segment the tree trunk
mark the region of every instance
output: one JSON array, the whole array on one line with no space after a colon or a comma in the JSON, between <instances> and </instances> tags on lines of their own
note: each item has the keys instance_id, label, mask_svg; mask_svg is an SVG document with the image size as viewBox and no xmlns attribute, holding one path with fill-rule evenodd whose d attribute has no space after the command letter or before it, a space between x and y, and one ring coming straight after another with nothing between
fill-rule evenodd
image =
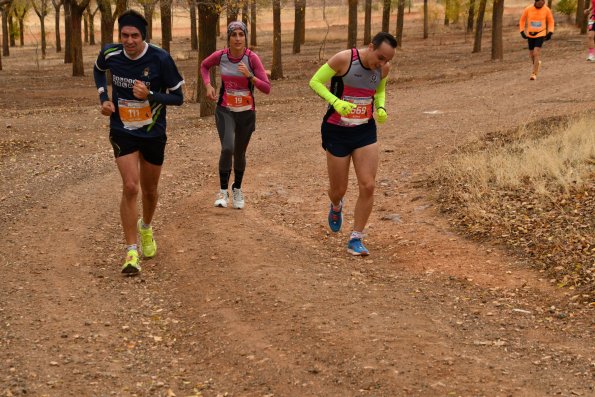
<instances>
[{"instance_id":1,"label":"tree trunk","mask_svg":"<svg viewBox=\"0 0 595 397\"><path fill-rule=\"evenodd\" d=\"M450 12L451 0L445 0L445 4L444 23L445 26L449 26L449 22L450 22L449 18ZM458 0L454 0L456 1Z\"/></svg>"},{"instance_id":2,"label":"tree trunk","mask_svg":"<svg viewBox=\"0 0 595 397\"><path fill-rule=\"evenodd\" d=\"M200 104L199 116L202 117L214 115L215 103L210 100L206 97L206 91L200 73L200 65L203 60L216 50L216 44L217 36L212 34L216 29L219 18L217 10L217 4L213 1L202 0L198 4L198 15L199 21L198 26L199 30L198 69L197 100ZM211 81L213 86L216 87L215 72L215 68L211 68Z\"/></svg>"},{"instance_id":3,"label":"tree trunk","mask_svg":"<svg viewBox=\"0 0 595 397\"><path fill-rule=\"evenodd\" d=\"M62 5L62 0L58 3L53 0L52 1L55 11L55 39L56 51L57 53L61 52L61 46L60 25L60 9Z\"/></svg>"},{"instance_id":4,"label":"tree trunk","mask_svg":"<svg viewBox=\"0 0 595 397\"><path fill-rule=\"evenodd\" d=\"M300 38L300 42L302 45L305 44L305 36L306 22L305 24L306 18L306 0L301 0L303 4L302 17L301 21L301 25L302 25L300 29L301 34Z\"/></svg>"},{"instance_id":5,"label":"tree trunk","mask_svg":"<svg viewBox=\"0 0 595 397\"><path fill-rule=\"evenodd\" d=\"M85 12L83 14L83 33L84 43L87 44L89 43L89 26L90 12L88 8L87 8Z\"/></svg>"},{"instance_id":6,"label":"tree trunk","mask_svg":"<svg viewBox=\"0 0 595 397\"><path fill-rule=\"evenodd\" d=\"M198 50L198 38L197 15L197 9L196 0L189 0L188 2L190 10L190 19L191 27L190 25L191 35L191 50Z\"/></svg>"},{"instance_id":7,"label":"tree trunk","mask_svg":"<svg viewBox=\"0 0 595 397\"><path fill-rule=\"evenodd\" d=\"M10 35L9 33L10 45L11 47L15 47L16 45L15 39L16 35L16 31L14 21L13 14L11 10L8 14L9 29Z\"/></svg>"},{"instance_id":8,"label":"tree trunk","mask_svg":"<svg viewBox=\"0 0 595 397\"><path fill-rule=\"evenodd\" d=\"M479 8L477 16L475 35L474 40L473 53L481 52L481 44L483 29L483 21L485 13L486 6L487 0L480 0Z\"/></svg>"},{"instance_id":9,"label":"tree trunk","mask_svg":"<svg viewBox=\"0 0 595 397\"><path fill-rule=\"evenodd\" d=\"M347 48L353 48L357 46L357 12L358 0L348 0L349 7L348 18L348 29Z\"/></svg>"},{"instance_id":10,"label":"tree trunk","mask_svg":"<svg viewBox=\"0 0 595 397\"><path fill-rule=\"evenodd\" d=\"M145 2L147 3L143 3L143 8L145 19L146 19L148 24L147 27L147 31L146 42L150 42L152 39L153 16L156 3L154 2Z\"/></svg>"},{"instance_id":11,"label":"tree trunk","mask_svg":"<svg viewBox=\"0 0 595 397\"><path fill-rule=\"evenodd\" d=\"M283 78L282 61L282 56L281 49L282 51L281 34L281 9L280 0L273 0L273 52L272 56L271 79L275 80Z\"/></svg>"},{"instance_id":12,"label":"tree trunk","mask_svg":"<svg viewBox=\"0 0 595 397\"><path fill-rule=\"evenodd\" d=\"M382 31L384 32L388 32L389 30L390 16L391 0L383 0L383 4L382 25Z\"/></svg>"},{"instance_id":13,"label":"tree trunk","mask_svg":"<svg viewBox=\"0 0 595 397\"><path fill-rule=\"evenodd\" d=\"M363 43L364 45L368 45L371 41L371 21L372 1L370 0L365 0L365 7L364 30L364 36Z\"/></svg>"},{"instance_id":14,"label":"tree trunk","mask_svg":"<svg viewBox=\"0 0 595 397\"><path fill-rule=\"evenodd\" d=\"M491 60L503 60L503 42L502 38L503 22L504 0L494 0L493 6L492 23L492 43Z\"/></svg>"},{"instance_id":15,"label":"tree trunk","mask_svg":"<svg viewBox=\"0 0 595 397\"><path fill-rule=\"evenodd\" d=\"M76 3L77 0L66 0L66 3L70 3L71 7L71 32L72 36L71 41L72 63L73 64L72 71L72 76L84 76L83 52L82 43L82 39L81 24L84 11L90 0L82 0L81 4Z\"/></svg>"},{"instance_id":16,"label":"tree trunk","mask_svg":"<svg viewBox=\"0 0 595 397\"><path fill-rule=\"evenodd\" d=\"M99 9L98 7L97 7L94 12L90 14L89 19L89 43L90 45L94 45L96 44L95 37L94 32L95 34L94 23L94 19L96 14Z\"/></svg>"},{"instance_id":17,"label":"tree trunk","mask_svg":"<svg viewBox=\"0 0 595 397\"><path fill-rule=\"evenodd\" d=\"M587 30L589 18L589 16L584 14L584 10L583 12L583 16L580 27L580 33L581 35L585 35L587 34ZM586 10L589 8L589 1L584 1L584 4L583 9Z\"/></svg>"},{"instance_id":18,"label":"tree trunk","mask_svg":"<svg viewBox=\"0 0 595 397\"><path fill-rule=\"evenodd\" d=\"M577 5L576 12L575 23L577 27L581 27L582 25L583 19L586 19L584 15L583 10L586 8L588 8L589 0L577 0Z\"/></svg>"},{"instance_id":19,"label":"tree trunk","mask_svg":"<svg viewBox=\"0 0 595 397\"><path fill-rule=\"evenodd\" d=\"M18 17L19 33L19 43L20 47L23 47L24 45L24 16L22 17Z\"/></svg>"},{"instance_id":20,"label":"tree trunk","mask_svg":"<svg viewBox=\"0 0 595 397\"><path fill-rule=\"evenodd\" d=\"M256 0L251 0L251 4L250 23L251 27L250 32L250 47L254 49L255 48L257 47L256 25L256 21L257 7Z\"/></svg>"},{"instance_id":21,"label":"tree trunk","mask_svg":"<svg viewBox=\"0 0 595 397\"><path fill-rule=\"evenodd\" d=\"M244 0L242 6L242 22L247 26L248 26L249 12L248 14L249 5L247 1L245 0Z\"/></svg>"},{"instance_id":22,"label":"tree trunk","mask_svg":"<svg viewBox=\"0 0 595 397\"><path fill-rule=\"evenodd\" d=\"M64 23L65 31L64 59L64 63L67 64L72 63L72 39L71 41L72 35L71 8L72 8L70 0L64 0L64 13L65 25Z\"/></svg>"},{"instance_id":23,"label":"tree trunk","mask_svg":"<svg viewBox=\"0 0 595 397\"><path fill-rule=\"evenodd\" d=\"M399 49L402 45L402 41L404 22L404 18L405 0L399 0L398 3L397 16L396 33L396 37Z\"/></svg>"},{"instance_id":24,"label":"tree trunk","mask_svg":"<svg viewBox=\"0 0 595 397\"><path fill-rule=\"evenodd\" d=\"M46 59L46 51L47 45L46 41L45 20L46 15L47 17L48 11L47 2L42 1L39 5L39 9L34 1L31 3L33 7L34 11L38 17L40 21L41 48L42 54L42 59Z\"/></svg>"},{"instance_id":25,"label":"tree trunk","mask_svg":"<svg viewBox=\"0 0 595 397\"><path fill-rule=\"evenodd\" d=\"M160 0L161 23L162 33L162 40L161 47L168 52L170 52L170 43L172 39L172 26L171 22L172 20L172 11L171 13L172 4L171 0Z\"/></svg>"},{"instance_id":26,"label":"tree trunk","mask_svg":"<svg viewBox=\"0 0 595 397\"><path fill-rule=\"evenodd\" d=\"M301 29L303 25L302 20L304 17L304 5L303 7L304 0L295 0L294 5L294 27L293 46L292 53L295 54L300 53L301 47L301 40L302 34Z\"/></svg>"},{"instance_id":27,"label":"tree trunk","mask_svg":"<svg viewBox=\"0 0 595 397\"><path fill-rule=\"evenodd\" d=\"M467 25L466 29L468 33L473 31L473 27L475 15L475 6L476 0L470 0L469 2L468 15L467 21Z\"/></svg>"},{"instance_id":28,"label":"tree trunk","mask_svg":"<svg viewBox=\"0 0 595 397\"><path fill-rule=\"evenodd\" d=\"M2 10L2 52L5 57L10 55L9 46L9 30L8 15L10 3L1 8Z\"/></svg>"},{"instance_id":29,"label":"tree trunk","mask_svg":"<svg viewBox=\"0 0 595 397\"><path fill-rule=\"evenodd\" d=\"M423 38L426 39L429 37L429 24L428 5L428 0L424 0L424 20L423 24L424 28L423 33Z\"/></svg>"}]
</instances>

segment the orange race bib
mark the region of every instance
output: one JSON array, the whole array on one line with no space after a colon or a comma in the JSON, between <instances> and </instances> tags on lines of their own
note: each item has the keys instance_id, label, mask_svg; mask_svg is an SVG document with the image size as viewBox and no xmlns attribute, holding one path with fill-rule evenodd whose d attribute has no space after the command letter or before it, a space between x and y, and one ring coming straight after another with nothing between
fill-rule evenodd
<instances>
[{"instance_id":1,"label":"orange race bib","mask_svg":"<svg viewBox=\"0 0 595 397\"><path fill-rule=\"evenodd\" d=\"M135 100L118 99L118 105L119 115L125 129L137 129L152 123L152 111L148 100L143 101Z\"/></svg>"},{"instance_id":2,"label":"orange race bib","mask_svg":"<svg viewBox=\"0 0 595 397\"><path fill-rule=\"evenodd\" d=\"M346 96L342 99L357 106L346 116L341 116L341 120L342 124L347 125L359 125L367 123L372 116L372 107L373 99L369 97L358 97Z\"/></svg>"},{"instance_id":3,"label":"orange race bib","mask_svg":"<svg viewBox=\"0 0 595 397\"><path fill-rule=\"evenodd\" d=\"M249 110L253 109L252 108L253 101L251 93L249 90L226 90L226 97L228 106L231 111L238 112Z\"/></svg>"}]
</instances>

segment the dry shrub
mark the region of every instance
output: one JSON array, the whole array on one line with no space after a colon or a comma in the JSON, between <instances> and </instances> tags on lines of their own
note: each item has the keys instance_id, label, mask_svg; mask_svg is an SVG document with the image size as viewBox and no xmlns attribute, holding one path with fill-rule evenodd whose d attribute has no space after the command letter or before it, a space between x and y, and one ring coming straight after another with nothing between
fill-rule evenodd
<instances>
[{"instance_id":1,"label":"dry shrub","mask_svg":"<svg viewBox=\"0 0 595 397\"><path fill-rule=\"evenodd\" d=\"M518 253L531 259L534 264L549 274L552 282L581 290L577 297L585 301L595 301L595 130L595 114L583 114L568 118L545 119L515 130L488 136L482 141L464 147L434 173L433 181L442 210L450 215L451 221L463 231L475 237L492 239L501 242Z\"/></svg>"}]
</instances>

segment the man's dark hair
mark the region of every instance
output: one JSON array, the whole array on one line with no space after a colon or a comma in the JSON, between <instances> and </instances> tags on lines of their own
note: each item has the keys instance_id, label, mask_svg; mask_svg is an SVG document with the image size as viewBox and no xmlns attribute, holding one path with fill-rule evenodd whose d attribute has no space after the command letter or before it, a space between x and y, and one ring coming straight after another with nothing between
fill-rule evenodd
<instances>
[{"instance_id":1,"label":"man's dark hair","mask_svg":"<svg viewBox=\"0 0 595 397\"><path fill-rule=\"evenodd\" d=\"M121 14L118 19L119 29L120 34L123 27L126 26L132 26L137 28L140 32L144 41L146 39L147 29L148 24L145 18L141 14L134 10L129 9Z\"/></svg>"},{"instance_id":2,"label":"man's dark hair","mask_svg":"<svg viewBox=\"0 0 595 397\"><path fill-rule=\"evenodd\" d=\"M379 32L373 37L371 43L372 41L373 46L375 49L379 47L383 42L387 42L392 48L396 48L398 44L396 39L392 34L385 32Z\"/></svg>"}]
</instances>

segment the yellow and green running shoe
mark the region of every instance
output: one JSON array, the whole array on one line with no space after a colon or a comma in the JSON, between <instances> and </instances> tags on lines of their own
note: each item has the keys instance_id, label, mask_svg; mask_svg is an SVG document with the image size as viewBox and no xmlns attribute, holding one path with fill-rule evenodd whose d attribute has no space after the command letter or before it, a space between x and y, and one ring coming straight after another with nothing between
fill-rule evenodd
<instances>
[{"instance_id":1,"label":"yellow and green running shoe","mask_svg":"<svg viewBox=\"0 0 595 397\"><path fill-rule=\"evenodd\" d=\"M122 268L121 272L126 275L134 275L138 274L141 270L139 263L139 255L137 250L132 249L127 252L126 260Z\"/></svg>"},{"instance_id":2,"label":"yellow and green running shoe","mask_svg":"<svg viewBox=\"0 0 595 397\"><path fill-rule=\"evenodd\" d=\"M156 243L153 237L152 227L146 228L146 229L142 227L142 218L138 220L137 227L138 231L140 235L141 245L141 249L143 257L147 258L151 258L156 255L157 247Z\"/></svg>"}]
</instances>

